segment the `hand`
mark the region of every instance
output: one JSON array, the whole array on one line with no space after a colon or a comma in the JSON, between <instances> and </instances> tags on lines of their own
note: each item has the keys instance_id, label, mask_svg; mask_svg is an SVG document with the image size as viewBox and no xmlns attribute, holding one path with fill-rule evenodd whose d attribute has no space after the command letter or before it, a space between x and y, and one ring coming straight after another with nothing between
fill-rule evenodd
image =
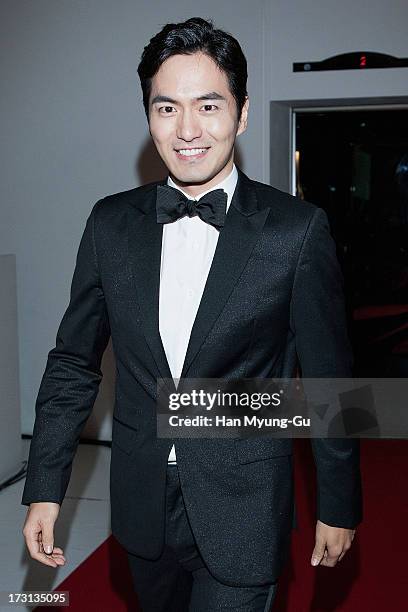
<instances>
[{"instance_id":1,"label":"hand","mask_svg":"<svg viewBox=\"0 0 408 612\"><path fill-rule=\"evenodd\" d=\"M355 529L342 528L330 526L318 520L316 525L315 546L312 554L311 565L323 565L329 567L334 567L344 556L351 546L355 533Z\"/></svg>"},{"instance_id":2,"label":"hand","mask_svg":"<svg viewBox=\"0 0 408 612\"><path fill-rule=\"evenodd\" d=\"M60 510L60 504L52 502L37 502L30 504L22 532L25 538L27 547L32 558L46 565L53 567L64 565L66 561L62 549L54 546L54 525Z\"/></svg>"}]
</instances>

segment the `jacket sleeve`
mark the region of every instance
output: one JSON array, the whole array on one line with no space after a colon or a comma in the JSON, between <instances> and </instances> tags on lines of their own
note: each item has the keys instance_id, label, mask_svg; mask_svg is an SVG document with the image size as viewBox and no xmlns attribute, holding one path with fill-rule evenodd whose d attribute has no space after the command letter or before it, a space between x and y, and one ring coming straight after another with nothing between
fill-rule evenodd
<instances>
[{"instance_id":1,"label":"jacket sleeve","mask_svg":"<svg viewBox=\"0 0 408 612\"><path fill-rule=\"evenodd\" d=\"M324 210L317 208L313 215L304 238L295 274L291 306L291 328L295 335L296 348L303 378L352 378L353 357L351 345L348 337L343 288L344 284L343 278L336 254L336 246L331 235L327 216ZM360 441L354 438L312 438L311 442L317 473L317 518L328 525L353 529L362 519L362 490L360 468Z\"/></svg>"},{"instance_id":2,"label":"jacket sleeve","mask_svg":"<svg viewBox=\"0 0 408 612\"><path fill-rule=\"evenodd\" d=\"M69 303L57 332L55 347L49 352L45 370L41 382L35 407L36 415L29 455L26 480L21 504L28 505L33 502L46 501L62 503L70 478L72 463L83 427L93 408L102 376L100 368L102 357L110 336L110 329L104 297L98 271L94 227L97 202L88 217L78 250L71 286Z\"/></svg>"}]
</instances>

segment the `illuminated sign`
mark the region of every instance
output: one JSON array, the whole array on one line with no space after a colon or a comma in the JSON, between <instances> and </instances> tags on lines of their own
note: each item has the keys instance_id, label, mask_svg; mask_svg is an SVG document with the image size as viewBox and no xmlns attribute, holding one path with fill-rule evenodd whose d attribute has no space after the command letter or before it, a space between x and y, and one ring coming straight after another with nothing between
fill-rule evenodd
<instances>
[{"instance_id":1,"label":"illuminated sign","mask_svg":"<svg viewBox=\"0 0 408 612\"><path fill-rule=\"evenodd\" d=\"M384 68L393 68L408 67L408 58L397 58L390 55L379 53L363 51L359 52L352 52L333 56L324 60L315 62L298 62L293 64L293 72L327 71L338 70L360 70Z\"/></svg>"}]
</instances>

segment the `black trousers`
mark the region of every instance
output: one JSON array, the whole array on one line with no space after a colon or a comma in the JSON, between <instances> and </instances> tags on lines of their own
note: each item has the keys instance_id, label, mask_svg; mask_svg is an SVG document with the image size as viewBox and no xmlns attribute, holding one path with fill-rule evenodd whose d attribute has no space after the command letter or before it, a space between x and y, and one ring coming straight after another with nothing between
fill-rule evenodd
<instances>
[{"instance_id":1,"label":"black trousers","mask_svg":"<svg viewBox=\"0 0 408 612\"><path fill-rule=\"evenodd\" d=\"M277 583L262 586L246 587L231 587L216 580L208 570L199 552L190 526L183 499L178 473L177 465L169 465L167 469L166 498L166 531L164 551L158 560L152 561L128 553L129 564L141 612L219 612L223 611L246 612L270 612L276 592Z\"/></svg>"}]
</instances>

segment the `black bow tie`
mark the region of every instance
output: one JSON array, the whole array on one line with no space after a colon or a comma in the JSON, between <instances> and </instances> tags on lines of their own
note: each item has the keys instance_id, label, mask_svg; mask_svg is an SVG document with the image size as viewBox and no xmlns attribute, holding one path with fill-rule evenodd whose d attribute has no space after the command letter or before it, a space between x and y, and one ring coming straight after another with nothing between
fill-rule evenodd
<instances>
[{"instance_id":1,"label":"black bow tie","mask_svg":"<svg viewBox=\"0 0 408 612\"><path fill-rule=\"evenodd\" d=\"M186 215L190 217L197 215L205 222L219 229L224 225L227 205L227 193L222 189L218 189L211 191L206 194L198 201L187 198L181 191L168 185L158 185L157 190L156 206L157 214L157 223L164 223L172 222Z\"/></svg>"}]
</instances>

